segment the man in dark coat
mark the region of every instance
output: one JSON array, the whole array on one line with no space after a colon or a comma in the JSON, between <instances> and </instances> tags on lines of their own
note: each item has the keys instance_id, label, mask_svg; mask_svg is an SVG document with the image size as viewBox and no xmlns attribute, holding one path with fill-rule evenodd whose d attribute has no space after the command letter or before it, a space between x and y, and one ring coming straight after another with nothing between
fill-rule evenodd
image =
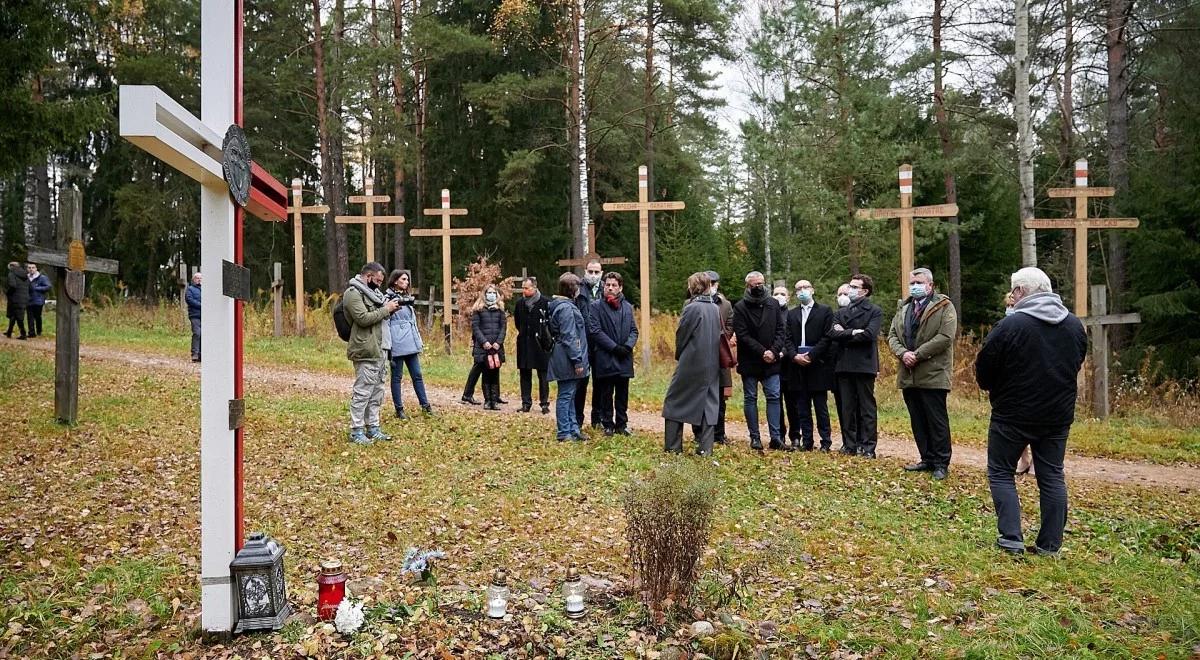
<instances>
[{"instance_id":1,"label":"man in dark coat","mask_svg":"<svg viewBox=\"0 0 1200 660\"><path fill-rule=\"evenodd\" d=\"M51 288L51 283L45 274L40 273L36 264L29 262L26 266L30 288L30 300L27 309L28 325L27 332L29 337L35 337L43 334L43 324L42 313L47 294Z\"/></svg>"},{"instance_id":2,"label":"man in dark coat","mask_svg":"<svg viewBox=\"0 0 1200 660\"><path fill-rule=\"evenodd\" d=\"M579 283L575 303L583 318L586 329L592 301L601 299L603 286L602 279L603 274L602 265L598 260L591 260L586 265L583 280ZM576 413L576 418L581 428L585 423L584 413L588 389L589 376L586 376L578 382L574 402ZM599 417L593 391L593 403L590 419L590 425L594 428L601 428L602 424ZM589 374L594 365L594 347L589 346L588 360L589 364Z\"/></svg>"},{"instance_id":3,"label":"man in dark coat","mask_svg":"<svg viewBox=\"0 0 1200 660\"><path fill-rule=\"evenodd\" d=\"M1073 419L1077 394L1077 376L1087 353L1087 337L1082 322L1065 308L1060 297L1052 292L1049 278L1038 268L1022 268L1010 277L1014 313L994 325L975 361L976 379L980 389L988 391L992 409L988 434L988 480L997 518L999 549L1016 555L1025 552L1021 523L1021 509L1015 482L1016 465L1026 446L1031 447L1040 499L1041 525L1034 550L1040 554L1057 554L1061 547L1068 507L1068 498L1063 469L1066 444Z\"/></svg>"},{"instance_id":4,"label":"man in dark coat","mask_svg":"<svg viewBox=\"0 0 1200 660\"><path fill-rule=\"evenodd\" d=\"M833 312L830 307L814 301L814 286L807 280L801 279L795 284L795 297L799 305L790 311L787 318L787 346L785 356L788 374L787 385L791 393L790 401L794 408L789 418L798 419L804 452L814 449L813 414L816 418L816 430L819 435L821 451L829 451L831 446L831 428L827 394L833 386L833 341L827 336L833 324Z\"/></svg>"},{"instance_id":5,"label":"man in dark coat","mask_svg":"<svg viewBox=\"0 0 1200 660\"><path fill-rule=\"evenodd\" d=\"M201 362L201 294L202 274L198 272L192 275L191 282L185 289L185 298L188 319L191 327L191 356L192 362Z\"/></svg>"},{"instance_id":6,"label":"man in dark coat","mask_svg":"<svg viewBox=\"0 0 1200 660\"><path fill-rule=\"evenodd\" d=\"M675 356L677 365L667 390L661 413L665 420L664 452L681 453L683 448L682 438L684 425L691 424L696 431L697 454L706 456L712 454L713 430L717 417L720 392L718 372L721 325L718 308L709 294L711 282L705 273L694 273L688 280L689 301L684 307L677 326Z\"/></svg>"},{"instance_id":7,"label":"man in dark coat","mask_svg":"<svg viewBox=\"0 0 1200 660\"><path fill-rule=\"evenodd\" d=\"M521 405L521 412L529 412L532 406L532 375L536 370L539 388L539 403L542 414L549 414L549 382L546 372L549 356L539 345L537 336L541 324L549 322L548 301L539 291L536 278L528 277L522 281L522 297L516 303L514 311L514 322L518 333L516 342L517 366L520 375Z\"/></svg>"},{"instance_id":8,"label":"man in dark coat","mask_svg":"<svg viewBox=\"0 0 1200 660\"><path fill-rule=\"evenodd\" d=\"M757 450L763 450L758 421L758 388L761 383L766 400L767 420L771 449L790 449L783 444L780 433L781 414L780 367L786 348L785 334L786 328L784 312L767 291L763 274L753 270L746 277L746 295L734 306L733 319L734 331L738 338L738 360L737 371L742 378L744 401L744 412L750 437L750 448Z\"/></svg>"},{"instance_id":9,"label":"man in dark coat","mask_svg":"<svg viewBox=\"0 0 1200 660\"><path fill-rule=\"evenodd\" d=\"M841 310L827 336L841 345L841 354L835 367L842 395L842 412L845 416L842 452L872 458L876 458L877 432L877 406L874 394L874 386L879 367L877 342L881 328L882 310L869 300L873 290L873 280L869 275L855 274L848 284L850 305Z\"/></svg>"},{"instance_id":10,"label":"man in dark coat","mask_svg":"<svg viewBox=\"0 0 1200 660\"><path fill-rule=\"evenodd\" d=\"M19 329L18 339L26 340L25 316L30 297L30 285L25 271L18 262L10 262L7 269L6 290L7 307L5 311L10 322L4 336L11 338L14 326Z\"/></svg>"},{"instance_id":11,"label":"man in dark coat","mask_svg":"<svg viewBox=\"0 0 1200 660\"><path fill-rule=\"evenodd\" d=\"M706 271L705 275L711 280L710 295L714 303L718 305L723 332L729 340L731 350L736 347L736 336L733 331L732 321L733 307L731 302L726 297L719 293L719 274L714 271ZM714 444L726 444L727 440L725 424L727 401L727 392L731 393L733 381L730 367L719 369L721 393L719 404L718 418L714 431Z\"/></svg>"},{"instance_id":12,"label":"man in dark coat","mask_svg":"<svg viewBox=\"0 0 1200 660\"><path fill-rule=\"evenodd\" d=\"M593 411L599 408L599 415L605 436L611 436L617 433L628 436L633 434L628 427L628 404L629 382L634 375L633 349L638 339L638 330L634 321L633 306L623 297L623 278L619 273L609 272L604 277L603 299L591 302L588 318L588 344L593 352L592 378L595 383Z\"/></svg>"}]
</instances>

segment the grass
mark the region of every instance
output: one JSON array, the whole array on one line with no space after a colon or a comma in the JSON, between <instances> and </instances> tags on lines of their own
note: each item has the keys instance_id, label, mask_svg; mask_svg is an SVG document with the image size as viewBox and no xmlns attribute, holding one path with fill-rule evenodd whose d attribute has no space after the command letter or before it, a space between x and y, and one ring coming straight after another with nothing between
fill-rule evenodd
<instances>
[{"instance_id":1,"label":"grass","mask_svg":"<svg viewBox=\"0 0 1200 660\"><path fill-rule=\"evenodd\" d=\"M375 623L349 641L314 627L293 625L279 634L238 638L230 648L204 647L192 636L198 610L197 395L195 383L102 363L82 372L80 425L69 429L52 423L51 356L0 348L0 544L8 569L0 580L0 648L15 656L218 654L282 657L305 653L355 657L441 648L447 657L610 657L697 643L674 634L691 616L659 628L648 627L627 594L593 595L593 613L579 622L557 617L553 591L570 561L589 574L619 582L627 574L620 497L629 480L672 458L661 455L659 437L611 438L582 445L548 442L549 419L474 414L461 408L394 426L396 442L367 448L349 447L342 437L343 400L285 391L251 392L246 435L247 530L264 529L286 545L289 591L300 610L314 610L316 562L331 555L344 561L354 580L377 579L380 587L362 592L375 601L418 602L428 594L398 573L399 561L408 545L445 549L449 557L438 566L443 610L438 616ZM721 450L715 461L702 462L722 484L711 547L703 562L698 614L716 621L722 613L746 620L724 645L741 649L744 639L775 658L796 654L879 653L897 657L1189 657L1200 642L1200 499L1195 494L1074 482L1064 558L1012 561L993 550L994 520L982 473L960 470L944 483L902 475L894 461L865 462L824 455L773 455L767 459L739 450ZM448 612L451 605L470 610L494 567L506 566L518 598L510 624L483 624ZM1021 481L1027 529L1036 525L1036 496L1030 480ZM525 604L537 580L546 580L547 606ZM774 637L762 635L761 622L775 624Z\"/></svg>"}]
</instances>

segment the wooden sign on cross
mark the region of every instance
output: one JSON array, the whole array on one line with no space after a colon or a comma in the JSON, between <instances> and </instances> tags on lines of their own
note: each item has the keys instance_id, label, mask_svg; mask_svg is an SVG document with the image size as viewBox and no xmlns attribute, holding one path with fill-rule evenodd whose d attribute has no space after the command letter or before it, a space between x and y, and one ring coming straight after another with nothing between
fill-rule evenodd
<instances>
[{"instance_id":1,"label":"wooden sign on cross","mask_svg":"<svg viewBox=\"0 0 1200 660\"><path fill-rule=\"evenodd\" d=\"M343 224L365 224L366 262L375 262L374 245L375 224L401 224L406 221L403 215L382 215L378 216L374 214L376 203L386 203L390 201L390 195L373 195L373 178L365 178L364 183L364 195L355 195L347 198L351 204L365 204L365 216L335 216L335 222Z\"/></svg>"},{"instance_id":2,"label":"wooden sign on cross","mask_svg":"<svg viewBox=\"0 0 1200 660\"><path fill-rule=\"evenodd\" d=\"M914 218L929 218L952 217L958 214L957 204L946 204L912 207L913 179L911 164L903 164L899 167L898 178L900 197L900 208L877 208L859 209L855 215L860 219L883 219L900 218L900 257L899 292L903 299L907 290L910 273L915 268L914 231Z\"/></svg>"},{"instance_id":3,"label":"wooden sign on cross","mask_svg":"<svg viewBox=\"0 0 1200 660\"><path fill-rule=\"evenodd\" d=\"M1088 187L1088 164L1086 159L1079 159L1075 165L1075 188L1050 188L1047 192L1050 198L1075 198L1075 216L1070 219L1034 219L1025 221L1025 227L1031 229L1075 229L1074 299L1074 313L1082 319L1088 314L1088 253L1087 230L1092 229L1138 228L1140 221L1136 218L1088 218L1088 202L1090 198L1111 197L1115 195L1115 189L1111 187Z\"/></svg>"},{"instance_id":4,"label":"wooden sign on cross","mask_svg":"<svg viewBox=\"0 0 1200 660\"><path fill-rule=\"evenodd\" d=\"M294 270L296 307L295 318L296 334L303 335L305 331L306 303L303 275L303 245L302 218L303 214L326 214L330 210L327 205L304 206L302 198L303 194L301 178L293 178L291 182L292 205L287 208L287 213L291 215L293 222L294 246Z\"/></svg>"},{"instance_id":5,"label":"wooden sign on cross","mask_svg":"<svg viewBox=\"0 0 1200 660\"><path fill-rule=\"evenodd\" d=\"M286 220L287 189L249 158L240 128L242 121L242 37L243 13L237 0L201 0L201 118L195 117L156 86L122 85L119 91L120 135L201 184L201 266L206 278L201 297L203 355L200 386L200 556L201 626L207 634L226 635L235 629L236 619L230 564L243 542L242 470L243 452L243 303L250 295L250 279L243 261L242 229L244 210L264 220ZM230 179L226 181L224 163L229 163ZM225 151L226 139L233 148ZM238 191L238 202L230 192ZM291 612L287 604L281 614Z\"/></svg>"},{"instance_id":6,"label":"wooden sign on cross","mask_svg":"<svg viewBox=\"0 0 1200 660\"><path fill-rule=\"evenodd\" d=\"M649 273L650 269L649 238L649 212L663 210L681 210L685 208L685 203L680 201L657 201L653 202L649 200L648 171L646 165L641 165L638 170L638 202L616 202L603 204L603 210L607 212L624 212L637 211L639 215L639 261L640 273L639 277L641 316L640 338L642 338L643 368L649 368L651 354L650 295Z\"/></svg>"},{"instance_id":7,"label":"wooden sign on cross","mask_svg":"<svg viewBox=\"0 0 1200 660\"><path fill-rule=\"evenodd\" d=\"M1107 313L1107 287L1103 285L1091 286L1092 314L1083 320L1091 335L1092 343L1093 387L1093 408L1095 416L1100 419L1106 419L1110 413L1109 384L1109 354L1107 328L1112 325L1136 324L1141 322L1140 315L1136 313L1111 315Z\"/></svg>"},{"instance_id":8,"label":"wooden sign on cross","mask_svg":"<svg viewBox=\"0 0 1200 660\"><path fill-rule=\"evenodd\" d=\"M441 208L424 209L423 214L427 216L441 216L441 229L410 229L410 237L442 237L443 330L446 354L450 352L451 337L452 296L451 277L451 236L469 236L482 235L482 228L451 228L451 216L468 214L468 208L451 208L449 189L441 189Z\"/></svg>"},{"instance_id":9,"label":"wooden sign on cross","mask_svg":"<svg viewBox=\"0 0 1200 660\"><path fill-rule=\"evenodd\" d=\"M585 267L589 262L597 261L602 265L617 265L626 263L626 258L622 256L612 257L602 257L596 246L596 241L595 224L589 221L587 229L589 250L581 258L575 259L563 259L556 262L559 266L575 268L576 267Z\"/></svg>"},{"instance_id":10,"label":"wooden sign on cross","mask_svg":"<svg viewBox=\"0 0 1200 660\"><path fill-rule=\"evenodd\" d=\"M33 247L28 252L28 261L41 265L55 266L56 302L55 371L55 415L58 422L73 425L77 422L79 361L79 324L80 310L85 288L85 271L117 274L119 265L117 261L86 256L82 239L82 197L77 189L70 187L61 190L58 235L59 251Z\"/></svg>"}]
</instances>

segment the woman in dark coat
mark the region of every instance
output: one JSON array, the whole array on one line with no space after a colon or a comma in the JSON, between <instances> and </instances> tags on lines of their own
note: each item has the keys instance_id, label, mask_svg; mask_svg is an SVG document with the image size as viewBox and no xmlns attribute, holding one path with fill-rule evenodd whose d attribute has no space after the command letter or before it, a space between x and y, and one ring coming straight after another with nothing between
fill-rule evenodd
<instances>
[{"instance_id":1,"label":"woman in dark coat","mask_svg":"<svg viewBox=\"0 0 1200 660\"><path fill-rule=\"evenodd\" d=\"M18 339L25 340L27 336L24 320L30 299L30 283L26 273L18 262L9 262L6 283L7 313L9 324L5 336L11 338L14 325L20 330Z\"/></svg>"},{"instance_id":2,"label":"woman in dark coat","mask_svg":"<svg viewBox=\"0 0 1200 660\"><path fill-rule=\"evenodd\" d=\"M481 296L472 307L472 332L473 342L472 355L476 364L482 367L482 386L485 400L484 409L499 410L500 386L500 367L505 360L504 344L507 328L507 315L501 302L499 290L495 285L488 285Z\"/></svg>"},{"instance_id":3,"label":"woman in dark coat","mask_svg":"<svg viewBox=\"0 0 1200 660\"><path fill-rule=\"evenodd\" d=\"M514 311L514 322L518 333L516 342L517 366L519 371L522 402L521 412L529 412L532 406L532 381L533 371L537 373L539 389L539 401L542 414L549 414L549 382L546 371L550 354L542 350L537 338L540 325L549 320L548 304L549 300L539 292L536 278L529 277L522 280L522 298L517 301Z\"/></svg>"},{"instance_id":4,"label":"woman in dark coat","mask_svg":"<svg viewBox=\"0 0 1200 660\"><path fill-rule=\"evenodd\" d=\"M698 455L712 454L714 428L717 420L720 394L719 344L722 327L719 308L709 294L711 282L705 273L696 273L688 278L688 291L691 299L684 308L677 327L675 355L677 366L667 390L662 414L665 419L665 452L682 453L683 424L692 424L697 430Z\"/></svg>"}]
</instances>

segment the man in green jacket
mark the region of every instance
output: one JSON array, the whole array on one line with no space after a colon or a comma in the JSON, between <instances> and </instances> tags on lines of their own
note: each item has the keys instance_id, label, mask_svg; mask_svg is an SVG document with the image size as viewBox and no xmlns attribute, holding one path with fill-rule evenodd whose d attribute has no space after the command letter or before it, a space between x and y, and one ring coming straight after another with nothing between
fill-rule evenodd
<instances>
[{"instance_id":1,"label":"man in green jacket","mask_svg":"<svg viewBox=\"0 0 1200 660\"><path fill-rule=\"evenodd\" d=\"M349 440L356 444L365 445L392 439L380 429L380 409L385 393L386 357L383 348L383 323L400 306L397 300L386 300L379 290L384 280L384 268L379 263L371 262L363 266L359 275L352 277L342 299L343 311L351 327L346 356L354 365L356 377L350 404L350 429Z\"/></svg>"},{"instance_id":2,"label":"man in green jacket","mask_svg":"<svg viewBox=\"0 0 1200 660\"><path fill-rule=\"evenodd\" d=\"M935 480L946 479L951 456L951 437L946 403L954 364L954 345L957 329L957 314L948 297L935 291L932 272L926 268L918 268L910 273L908 298L902 302L891 324L888 334L889 347L898 360L897 385L901 389L910 415L911 427L920 457L920 461L905 466L906 471L931 471Z\"/></svg>"}]
</instances>

